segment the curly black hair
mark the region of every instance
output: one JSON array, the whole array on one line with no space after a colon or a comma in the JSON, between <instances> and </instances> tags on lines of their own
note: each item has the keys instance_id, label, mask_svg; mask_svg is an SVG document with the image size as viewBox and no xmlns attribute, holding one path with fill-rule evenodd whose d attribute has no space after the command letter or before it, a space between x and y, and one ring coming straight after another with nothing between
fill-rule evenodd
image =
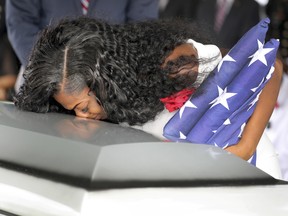
<instances>
[{"instance_id":1,"label":"curly black hair","mask_svg":"<svg viewBox=\"0 0 288 216\"><path fill-rule=\"evenodd\" d=\"M85 17L80 17L76 19L64 19L54 26L47 27L41 34L34 48L24 74L24 82L14 100L16 106L21 109L36 112L68 112L52 98L60 89L61 84L65 79L65 87L68 92L79 91L88 86L100 100L109 120L116 123L125 122L131 125L142 124L154 118L164 107L159 99L170 95L182 89L191 87L195 78L195 73L189 73L185 76L170 76L174 67L190 61L196 63L197 59L181 57L175 62L169 62L166 67L162 67L165 59L177 46L185 43L190 38L202 43L211 42L200 33L200 29L194 24L178 20L158 20L118 25L111 25L101 20Z\"/></svg>"}]
</instances>

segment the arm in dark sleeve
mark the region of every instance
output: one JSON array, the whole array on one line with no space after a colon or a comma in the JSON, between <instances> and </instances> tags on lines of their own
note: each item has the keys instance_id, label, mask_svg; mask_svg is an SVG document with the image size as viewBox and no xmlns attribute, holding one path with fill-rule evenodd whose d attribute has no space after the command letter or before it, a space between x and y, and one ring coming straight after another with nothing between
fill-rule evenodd
<instances>
[{"instance_id":1,"label":"arm in dark sleeve","mask_svg":"<svg viewBox=\"0 0 288 216\"><path fill-rule=\"evenodd\" d=\"M143 20L156 19L158 18L159 10L159 0L129 0L129 2L127 8L127 22Z\"/></svg>"},{"instance_id":2,"label":"arm in dark sleeve","mask_svg":"<svg viewBox=\"0 0 288 216\"><path fill-rule=\"evenodd\" d=\"M6 23L8 32L8 36L11 43L22 65L26 65L37 35L41 28L39 27L41 7L41 0L6 0Z\"/></svg>"}]
</instances>

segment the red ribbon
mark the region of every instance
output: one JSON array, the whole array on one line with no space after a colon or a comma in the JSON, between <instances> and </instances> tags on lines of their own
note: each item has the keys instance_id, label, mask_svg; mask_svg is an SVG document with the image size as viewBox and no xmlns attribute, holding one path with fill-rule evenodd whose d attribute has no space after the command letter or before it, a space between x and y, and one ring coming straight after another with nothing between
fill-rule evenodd
<instances>
[{"instance_id":1,"label":"red ribbon","mask_svg":"<svg viewBox=\"0 0 288 216\"><path fill-rule=\"evenodd\" d=\"M165 108L170 112L172 112L182 107L184 104L195 91L195 89L184 89L170 96L163 98L160 99L161 102L164 103Z\"/></svg>"}]
</instances>

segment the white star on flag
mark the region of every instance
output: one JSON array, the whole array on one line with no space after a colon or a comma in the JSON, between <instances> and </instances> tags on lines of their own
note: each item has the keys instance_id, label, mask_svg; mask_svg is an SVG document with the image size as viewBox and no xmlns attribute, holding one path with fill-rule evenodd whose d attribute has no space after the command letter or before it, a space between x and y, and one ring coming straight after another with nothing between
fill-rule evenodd
<instances>
[{"instance_id":1,"label":"white star on flag","mask_svg":"<svg viewBox=\"0 0 288 216\"><path fill-rule=\"evenodd\" d=\"M271 77L275 69L275 68L276 67L272 66L269 71L268 76L267 74L266 78L268 81Z\"/></svg>"},{"instance_id":2,"label":"white star on flag","mask_svg":"<svg viewBox=\"0 0 288 216\"><path fill-rule=\"evenodd\" d=\"M236 95L238 93L227 93L227 88L224 89L224 91L218 86L217 85L218 89L218 92L219 96L211 102L208 104L212 104L212 107L211 105L210 109L218 104L222 104L225 108L229 110L229 108L227 100L228 99Z\"/></svg>"},{"instance_id":3,"label":"white star on flag","mask_svg":"<svg viewBox=\"0 0 288 216\"><path fill-rule=\"evenodd\" d=\"M181 132L179 132L180 136L178 137L181 139L186 139L186 136Z\"/></svg>"},{"instance_id":4,"label":"white star on flag","mask_svg":"<svg viewBox=\"0 0 288 216\"><path fill-rule=\"evenodd\" d=\"M225 143L227 144L223 146L222 149L224 149L229 146L229 143Z\"/></svg>"},{"instance_id":5,"label":"white star on flag","mask_svg":"<svg viewBox=\"0 0 288 216\"><path fill-rule=\"evenodd\" d=\"M272 51L275 48L263 48L264 44L261 43L261 41L257 40L258 46L258 50L251 56L248 58L252 58L248 66L249 66L258 60L262 62L263 64L267 66L267 61L265 57L265 55Z\"/></svg>"},{"instance_id":6,"label":"white star on flag","mask_svg":"<svg viewBox=\"0 0 288 216\"><path fill-rule=\"evenodd\" d=\"M183 114L183 113L186 108L197 108L197 106L196 106L189 100L181 107L179 113L181 119Z\"/></svg>"},{"instance_id":7,"label":"white star on flag","mask_svg":"<svg viewBox=\"0 0 288 216\"><path fill-rule=\"evenodd\" d=\"M230 125L231 123L230 119L228 117L228 120L227 118L223 124L224 125Z\"/></svg>"},{"instance_id":8,"label":"white star on flag","mask_svg":"<svg viewBox=\"0 0 288 216\"><path fill-rule=\"evenodd\" d=\"M223 66L221 65L225 62L224 61L236 62L237 61L230 56L229 55L228 53L225 57L224 55L224 57L220 62L217 67L218 68L218 72L219 72L221 67Z\"/></svg>"},{"instance_id":9,"label":"white star on flag","mask_svg":"<svg viewBox=\"0 0 288 216\"><path fill-rule=\"evenodd\" d=\"M249 105L250 105L248 109L249 110L253 107L256 102L257 104L257 102L259 99L259 97L262 91L258 94L257 95Z\"/></svg>"},{"instance_id":10,"label":"white star on flag","mask_svg":"<svg viewBox=\"0 0 288 216\"><path fill-rule=\"evenodd\" d=\"M241 126L240 131L238 135L239 138L241 138L243 132L246 125L246 123L243 123Z\"/></svg>"},{"instance_id":11,"label":"white star on flag","mask_svg":"<svg viewBox=\"0 0 288 216\"><path fill-rule=\"evenodd\" d=\"M264 81L264 77L257 87L251 89L252 92L256 92L257 89L261 86Z\"/></svg>"}]
</instances>

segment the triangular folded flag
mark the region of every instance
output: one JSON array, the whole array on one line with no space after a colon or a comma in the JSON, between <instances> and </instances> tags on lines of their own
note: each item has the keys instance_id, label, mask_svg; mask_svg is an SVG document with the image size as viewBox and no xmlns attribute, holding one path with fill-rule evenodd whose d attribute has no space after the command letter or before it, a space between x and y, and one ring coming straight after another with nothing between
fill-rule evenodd
<instances>
[{"instance_id":1,"label":"triangular folded flag","mask_svg":"<svg viewBox=\"0 0 288 216\"><path fill-rule=\"evenodd\" d=\"M221 61L214 70L191 97L171 119L164 127L164 136L170 140L215 145L224 148L230 145L237 143L241 137L241 133L247 121L253 112L260 93L274 71L274 63L276 59L276 55L279 44L278 40L272 39L266 43L264 42L268 28L269 19L267 18L262 20L245 34ZM251 163L255 163L255 159Z\"/></svg>"}]
</instances>

